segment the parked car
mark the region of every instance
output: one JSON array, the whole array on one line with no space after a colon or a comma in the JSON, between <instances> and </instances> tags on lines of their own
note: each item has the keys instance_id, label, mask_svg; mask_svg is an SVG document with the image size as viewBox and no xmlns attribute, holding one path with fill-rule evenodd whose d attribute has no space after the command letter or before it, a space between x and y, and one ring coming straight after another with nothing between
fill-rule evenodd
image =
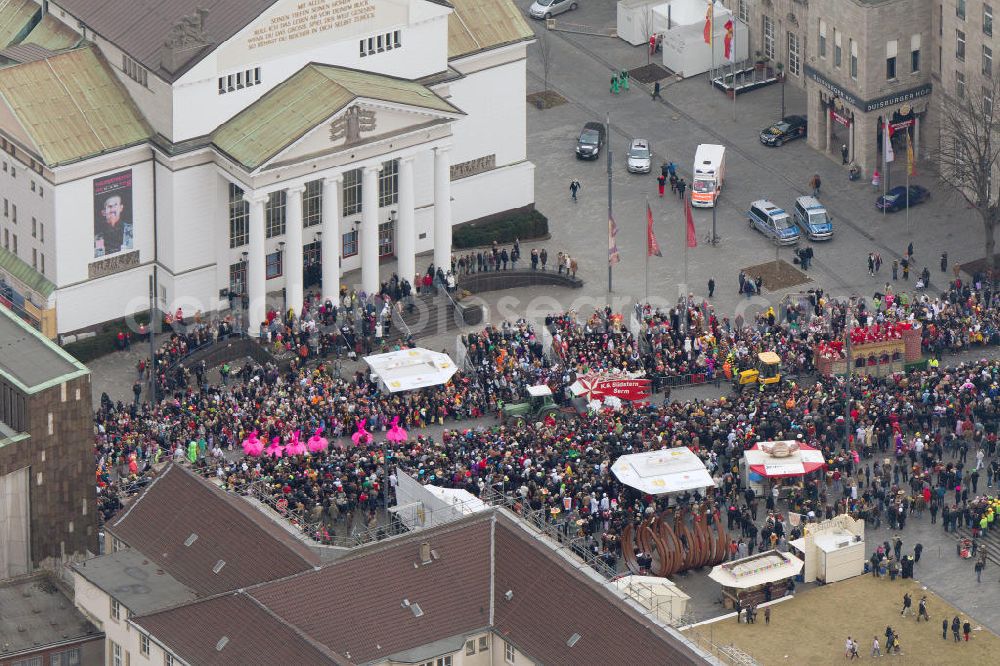
<instances>
[{"instance_id":1,"label":"parked car","mask_svg":"<svg viewBox=\"0 0 1000 666\"><path fill-rule=\"evenodd\" d=\"M578 3L574 0L535 0L530 7L528 12L531 17L537 19L547 19L567 11L577 9Z\"/></svg>"},{"instance_id":2,"label":"parked car","mask_svg":"<svg viewBox=\"0 0 1000 666\"><path fill-rule=\"evenodd\" d=\"M832 239L833 235L832 219L823 205L815 197L809 196L797 197L794 208L794 219L808 239L815 241Z\"/></svg>"},{"instance_id":3,"label":"parked car","mask_svg":"<svg viewBox=\"0 0 1000 666\"><path fill-rule=\"evenodd\" d=\"M907 186L896 186L890 190L884 195L879 197L876 202L876 208L880 210L884 210L888 212L894 212L907 207ZM909 185L909 199L908 203L910 207L925 202L930 196L930 192L924 187L917 185Z\"/></svg>"},{"instance_id":4,"label":"parked car","mask_svg":"<svg viewBox=\"0 0 1000 666\"><path fill-rule=\"evenodd\" d=\"M807 120L804 116L793 115L786 117L761 131L759 138L760 142L765 145L779 147L784 143L793 139L805 137L807 132Z\"/></svg>"},{"instance_id":5,"label":"parked car","mask_svg":"<svg viewBox=\"0 0 1000 666\"><path fill-rule=\"evenodd\" d=\"M751 228L755 228L776 243L784 245L796 243L800 237L800 232L788 213L769 200L761 199L752 203L746 215Z\"/></svg>"},{"instance_id":6,"label":"parked car","mask_svg":"<svg viewBox=\"0 0 1000 666\"><path fill-rule=\"evenodd\" d=\"M645 139L633 139L630 144L627 156L627 170L632 173L649 173L651 169L651 162L652 152L649 142Z\"/></svg>"},{"instance_id":7,"label":"parked car","mask_svg":"<svg viewBox=\"0 0 1000 666\"><path fill-rule=\"evenodd\" d=\"M597 159L598 156L605 140L605 128L603 124L598 122L587 122L584 126L579 136L576 149L576 154L578 158L585 159Z\"/></svg>"}]
</instances>

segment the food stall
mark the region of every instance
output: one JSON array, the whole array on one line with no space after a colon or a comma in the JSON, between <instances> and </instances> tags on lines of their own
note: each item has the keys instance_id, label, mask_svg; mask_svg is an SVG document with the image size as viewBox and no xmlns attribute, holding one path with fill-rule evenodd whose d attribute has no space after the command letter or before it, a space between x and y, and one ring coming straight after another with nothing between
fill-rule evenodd
<instances>
[{"instance_id":1,"label":"food stall","mask_svg":"<svg viewBox=\"0 0 1000 666\"><path fill-rule=\"evenodd\" d=\"M794 586L791 581L803 569L803 561L791 553L781 553L775 549L715 566L708 576L722 586L723 604L726 609L752 606L787 595Z\"/></svg>"},{"instance_id":2,"label":"food stall","mask_svg":"<svg viewBox=\"0 0 1000 666\"><path fill-rule=\"evenodd\" d=\"M745 484L753 488L759 497L770 491L770 484L781 483L784 479L801 477L826 467L826 462L821 451L798 440L757 442L751 449L744 451L742 469Z\"/></svg>"},{"instance_id":3,"label":"food stall","mask_svg":"<svg viewBox=\"0 0 1000 666\"><path fill-rule=\"evenodd\" d=\"M837 582L863 573L866 557L864 535L865 521L857 520L846 514L842 514L824 522L804 524L804 536L788 543L795 554L803 559L804 565L801 580L805 582L819 581L825 583Z\"/></svg>"}]
</instances>

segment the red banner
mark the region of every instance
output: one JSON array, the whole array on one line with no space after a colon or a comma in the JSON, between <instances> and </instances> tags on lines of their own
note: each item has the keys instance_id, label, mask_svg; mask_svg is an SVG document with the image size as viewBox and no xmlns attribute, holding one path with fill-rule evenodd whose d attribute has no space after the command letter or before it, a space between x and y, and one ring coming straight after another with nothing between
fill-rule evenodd
<instances>
[{"instance_id":1,"label":"red banner","mask_svg":"<svg viewBox=\"0 0 1000 666\"><path fill-rule=\"evenodd\" d=\"M849 127L851 123L851 119L845 116L840 114L833 110L830 111L830 116L833 121L838 123L846 127Z\"/></svg>"},{"instance_id":2,"label":"red banner","mask_svg":"<svg viewBox=\"0 0 1000 666\"><path fill-rule=\"evenodd\" d=\"M651 209L647 200L647 256L656 256L661 257L663 256L655 235L654 228L654 221Z\"/></svg>"},{"instance_id":3,"label":"red banner","mask_svg":"<svg viewBox=\"0 0 1000 666\"><path fill-rule=\"evenodd\" d=\"M590 375L577 378L583 389L583 394L588 401L601 400L605 397L610 396L616 397L624 401L645 401L651 396L651 380L643 378L610 378Z\"/></svg>"}]
</instances>

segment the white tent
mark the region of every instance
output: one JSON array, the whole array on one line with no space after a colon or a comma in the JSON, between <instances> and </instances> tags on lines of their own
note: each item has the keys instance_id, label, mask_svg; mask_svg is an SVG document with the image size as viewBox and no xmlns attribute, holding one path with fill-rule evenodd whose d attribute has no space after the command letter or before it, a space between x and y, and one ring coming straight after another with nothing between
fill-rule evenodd
<instances>
[{"instance_id":1,"label":"white tent","mask_svg":"<svg viewBox=\"0 0 1000 666\"><path fill-rule=\"evenodd\" d=\"M656 615L665 624L676 625L685 614L687 609L687 602L691 598L667 578L654 576L628 575L614 580L613 585Z\"/></svg>"},{"instance_id":2,"label":"white tent","mask_svg":"<svg viewBox=\"0 0 1000 666\"><path fill-rule=\"evenodd\" d=\"M621 482L648 494L657 495L714 487L715 483L701 459L687 447L678 447L622 456L612 466L613 473Z\"/></svg>"},{"instance_id":3,"label":"white tent","mask_svg":"<svg viewBox=\"0 0 1000 666\"><path fill-rule=\"evenodd\" d=\"M722 68L733 64L724 58L725 25L732 13L717 1L714 7L713 41L711 45L704 42L704 28L707 4L696 0L675 0L673 2L655 7L651 10L654 32L663 36L663 65L679 75L686 78L707 72L713 67ZM747 59L749 42L747 25L737 19L734 23L734 43L735 59L738 63Z\"/></svg>"},{"instance_id":4,"label":"white tent","mask_svg":"<svg viewBox=\"0 0 1000 666\"><path fill-rule=\"evenodd\" d=\"M384 389L394 393L444 384L456 373L457 367L447 354L434 352L420 347L364 357L365 361L369 366L373 375L377 377Z\"/></svg>"},{"instance_id":5,"label":"white tent","mask_svg":"<svg viewBox=\"0 0 1000 666\"><path fill-rule=\"evenodd\" d=\"M740 589L751 588L787 579L798 574L802 569L804 561L790 554L772 550L761 553L715 566L709 574L709 577L727 588Z\"/></svg>"}]
</instances>

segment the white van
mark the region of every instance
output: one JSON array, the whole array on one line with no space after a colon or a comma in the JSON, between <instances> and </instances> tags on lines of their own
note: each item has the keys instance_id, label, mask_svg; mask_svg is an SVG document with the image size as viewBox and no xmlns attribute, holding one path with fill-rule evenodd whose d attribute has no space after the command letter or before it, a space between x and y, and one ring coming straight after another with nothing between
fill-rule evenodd
<instances>
[{"instance_id":1,"label":"white van","mask_svg":"<svg viewBox=\"0 0 1000 666\"><path fill-rule=\"evenodd\" d=\"M712 207L723 186L725 175L725 146L710 144L700 144L696 151L692 182L690 187L691 195L691 205L697 207Z\"/></svg>"}]
</instances>

